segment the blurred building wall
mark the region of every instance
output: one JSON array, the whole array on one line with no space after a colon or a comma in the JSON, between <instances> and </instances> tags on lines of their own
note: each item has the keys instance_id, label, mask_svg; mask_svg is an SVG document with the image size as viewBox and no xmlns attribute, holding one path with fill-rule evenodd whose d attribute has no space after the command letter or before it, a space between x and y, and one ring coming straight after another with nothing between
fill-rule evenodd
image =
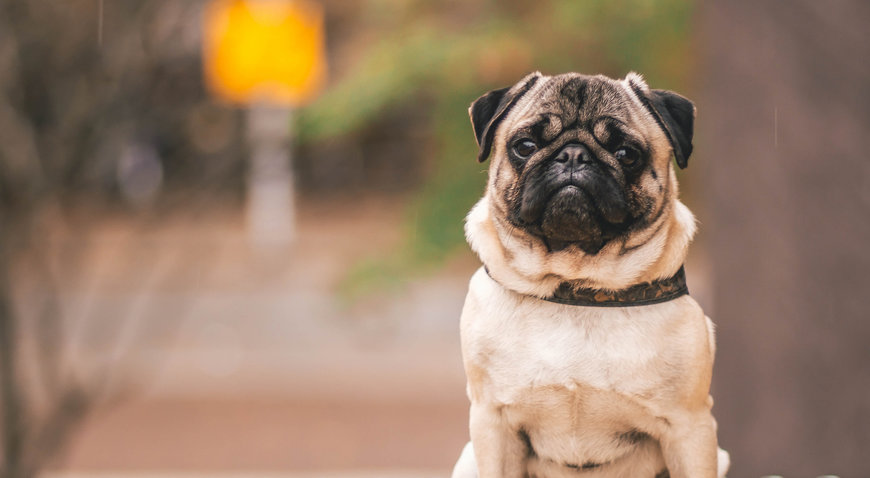
<instances>
[{"instance_id":1,"label":"blurred building wall","mask_svg":"<svg viewBox=\"0 0 870 478\"><path fill-rule=\"evenodd\" d=\"M870 3L858 1L815 2L811 0L788 2L741 0L729 2L705 2L701 8L700 23L703 93L698 106L698 177L705 182L706 208L699 216L713 258L715 305L711 315L718 325L718 349L714 387L721 445L732 452L732 477L750 477L776 473L786 476L816 476L829 473L847 477L870 476L870 345L870 157L870 46L865 29L870 19Z\"/></svg>"}]
</instances>

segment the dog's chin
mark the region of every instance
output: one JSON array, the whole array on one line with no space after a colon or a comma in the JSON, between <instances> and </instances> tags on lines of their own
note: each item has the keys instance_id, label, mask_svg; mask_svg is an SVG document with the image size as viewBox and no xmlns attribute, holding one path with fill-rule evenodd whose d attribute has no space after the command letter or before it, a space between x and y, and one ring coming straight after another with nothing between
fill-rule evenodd
<instances>
[{"instance_id":1,"label":"dog's chin","mask_svg":"<svg viewBox=\"0 0 870 478\"><path fill-rule=\"evenodd\" d=\"M589 195L578 187L569 185L558 191L548 202L544 209L540 222L540 232L549 250L554 251L560 251L574 245L587 254L597 254L612 237L607 231L608 225L604 223L600 213Z\"/></svg>"},{"instance_id":2,"label":"dog's chin","mask_svg":"<svg viewBox=\"0 0 870 478\"><path fill-rule=\"evenodd\" d=\"M595 254L604 246L604 240L602 227L595 211L595 207L584 192L573 186L568 186L555 194L547 204L542 215L540 223L541 234L551 252L565 249L572 245L576 245L586 253Z\"/></svg>"}]
</instances>

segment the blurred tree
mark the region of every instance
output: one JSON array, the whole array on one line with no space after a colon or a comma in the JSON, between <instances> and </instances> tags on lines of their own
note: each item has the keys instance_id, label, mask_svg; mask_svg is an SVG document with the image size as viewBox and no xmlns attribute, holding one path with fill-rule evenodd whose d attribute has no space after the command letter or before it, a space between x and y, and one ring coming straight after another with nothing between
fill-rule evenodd
<instances>
[{"instance_id":1,"label":"blurred tree","mask_svg":"<svg viewBox=\"0 0 870 478\"><path fill-rule=\"evenodd\" d=\"M407 241L398 252L359 265L346 284L351 296L383 282L395 282L412 271L437 264L463 244L462 219L483 190L485 175L475 160L475 145L466 114L470 102L488 90L509 85L533 69L551 73L574 71L620 76L632 70L642 72L652 85L685 91L691 72L690 22L694 6L687 0L650 2L643 0L578 2L570 0L549 0L537 3L476 1L447 3L426 1L390 2L371 0L358 4L356 13L360 26L349 55L334 46L333 56L356 58L342 64L335 83L321 99L302 111L299 120L299 136L303 144L323 143L384 125L378 120L391 111L424 109L433 133L428 141L420 142L416 136L409 138L405 156L421 156L430 166L422 189L408 206ZM413 127L388 131L392 135L415 135ZM392 168L405 168L401 155L392 157Z\"/></svg>"},{"instance_id":2,"label":"blurred tree","mask_svg":"<svg viewBox=\"0 0 870 478\"><path fill-rule=\"evenodd\" d=\"M713 386L722 445L732 453L732 476L870 476L870 372L870 348L867 344L870 310L866 294L870 288L870 165L868 161L870 114L870 61L870 43L863 32L870 17L870 4L857 0L821 3L808 0L788 2L741 0L730 2L707 2L702 11L705 90L699 108L706 118L697 131L706 138L709 160L699 164L708 209L698 214L709 230L716 302L711 314L718 324L718 354Z\"/></svg>"},{"instance_id":3,"label":"blurred tree","mask_svg":"<svg viewBox=\"0 0 870 478\"><path fill-rule=\"evenodd\" d=\"M89 218L81 214L83 203L91 213L96 207L92 199L110 199L158 216L179 203L165 198L174 181L203 190L238 180L239 121L232 111L208 102L200 83L197 33L198 3L164 1L120 1L84 0L46 2L39 0L0 0L0 461L0 478L31 478L64 448L70 433L99 399L104 398L119 355L111 351L129 346L128 335L137 305L133 300L113 312L118 319L88 344L105 353L85 372L70 360L70 321L61 299L64 285L74 284L85 276L81 256L88 247ZM142 290L149 284L149 269L143 267ZM134 328L139 336L148 331Z\"/></svg>"}]
</instances>

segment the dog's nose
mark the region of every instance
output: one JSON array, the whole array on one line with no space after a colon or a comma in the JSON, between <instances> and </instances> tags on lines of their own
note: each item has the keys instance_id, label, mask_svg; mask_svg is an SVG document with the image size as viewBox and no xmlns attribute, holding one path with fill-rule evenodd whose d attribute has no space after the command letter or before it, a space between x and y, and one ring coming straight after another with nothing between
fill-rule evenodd
<instances>
[{"instance_id":1,"label":"dog's nose","mask_svg":"<svg viewBox=\"0 0 870 478\"><path fill-rule=\"evenodd\" d=\"M575 165L588 161L590 157L590 152L584 145L576 143L569 143L561 148L554 159L556 162L563 163L571 163Z\"/></svg>"}]
</instances>

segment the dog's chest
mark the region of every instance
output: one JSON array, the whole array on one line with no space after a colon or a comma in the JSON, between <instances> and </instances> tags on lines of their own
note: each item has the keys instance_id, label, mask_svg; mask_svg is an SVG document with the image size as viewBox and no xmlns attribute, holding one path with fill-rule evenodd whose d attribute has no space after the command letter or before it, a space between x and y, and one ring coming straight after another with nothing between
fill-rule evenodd
<instances>
[{"instance_id":1,"label":"dog's chest","mask_svg":"<svg viewBox=\"0 0 870 478\"><path fill-rule=\"evenodd\" d=\"M657 364L661 359L655 328L630 322L631 318L614 309L596 309L558 306L546 311L536 309L526 312L521 307L499 324L499 338L487 344L490 355L490 375L494 384L498 384L503 393L520 395L536 387L560 386L570 390L579 384L592 389L632 392L639 393L657 382Z\"/></svg>"},{"instance_id":2,"label":"dog's chest","mask_svg":"<svg viewBox=\"0 0 870 478\"><path fill-rule=\"evenodd\" d=\"M685 365L687 339L674 312L680 310L678 305L670 304L624 308L567 306L526 297L506 291L484 274L478 273L472 281L462 320L463 351L469 375L470 392L481 394L481 399L502 404L518 404L537 401L554 389L586 396L599 392L654 400L657 394L672 388Z\"/></svg>"},{"instance_id":3,"label":"dog's chest","mask_svg":"<svg viewBox=\"0 0 870 478\"><path fill-rule=\"evenodd\" d=\"M640 393L658 384L667 353L668 338L658 325L632 310L609 308L575 307L537 301L532 304L520 301L513 307L492 304L490 309L474 316L475 323L463 327L463 340L468 360L478 360L485 368L491 385L497 388L502 401L509 402L532 388L544 386L562 386L571 389L579 383L595 389Z\"/></svg>"}]
</instances>

